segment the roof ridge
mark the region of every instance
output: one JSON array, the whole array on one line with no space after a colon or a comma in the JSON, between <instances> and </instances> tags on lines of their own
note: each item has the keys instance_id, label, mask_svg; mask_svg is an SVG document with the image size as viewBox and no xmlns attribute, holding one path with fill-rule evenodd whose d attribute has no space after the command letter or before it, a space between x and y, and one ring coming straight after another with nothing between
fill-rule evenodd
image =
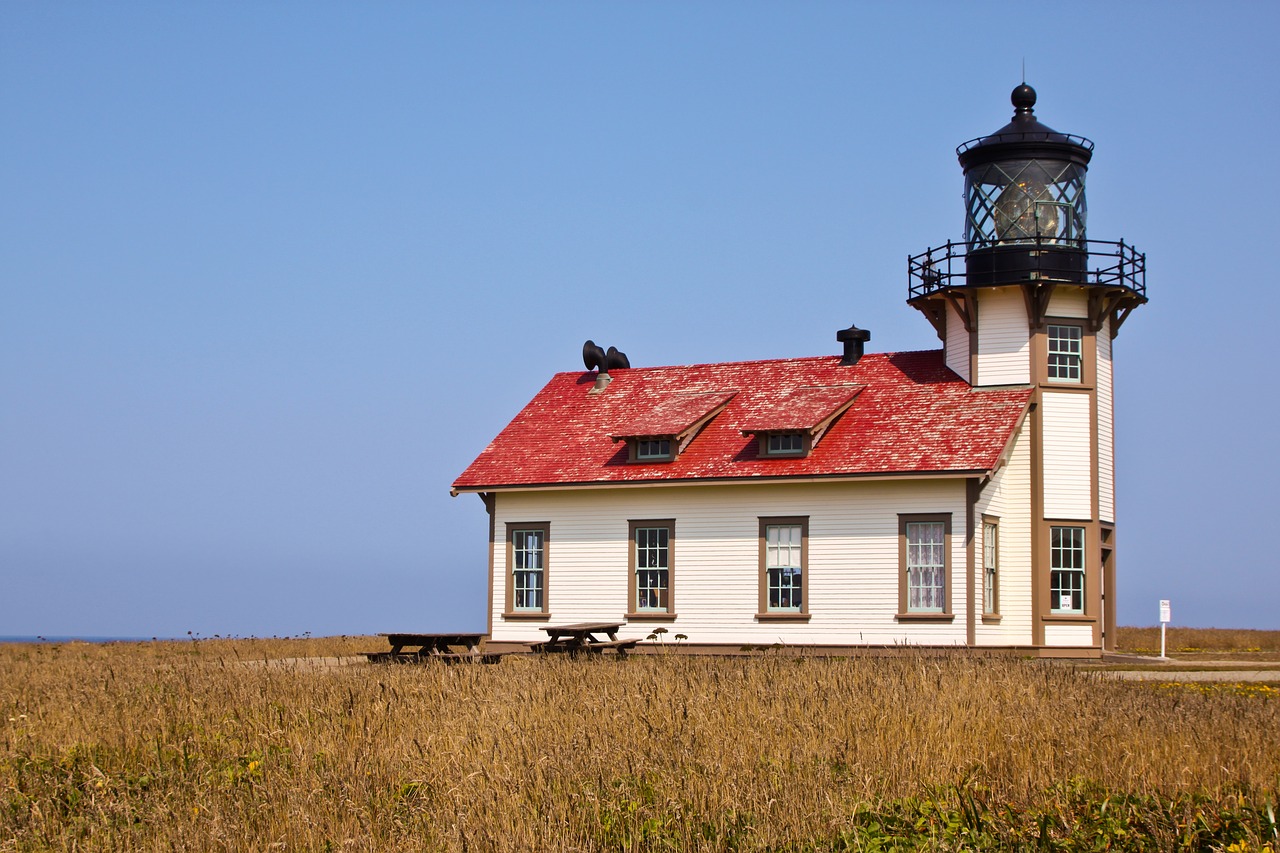
<instances>
[{"instance_id":1,"label":"roof ridge","mask_svg":"<svg viewBox=\"0 0 1280 853\"><path fill-rule=\"evenodd\" d=\"M838 360L842 358L838 353L828 355L806 356L785 358L751 359L735 361L702 362L686 364L639 366L633 365L625 370L659 371L664 370L686 370L709 367L738 366L791 363ZM875 353L866 353L862 359L886 359L894 356L942 353L944 348L912 350ZM573 370L569 371L559 371L554 375L579 375L592 372L589 370Z\"/></svg>"}]
</instances>

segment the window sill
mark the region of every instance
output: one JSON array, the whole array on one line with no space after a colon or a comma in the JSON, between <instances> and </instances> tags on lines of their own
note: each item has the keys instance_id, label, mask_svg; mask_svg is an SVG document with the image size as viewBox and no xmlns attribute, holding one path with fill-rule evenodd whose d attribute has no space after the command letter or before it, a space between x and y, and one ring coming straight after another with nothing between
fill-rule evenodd
<instances>
[{"instance_id":1,"label":"window sill","mask_svg":"<svg viewBox=\"0 0 1280 853\"><path fill-rule=\"evenodd\" d=\"M657 611L639 611L625 613L625 619L629 622L674 622L677 618L678 614L669 612Z\"/></svg>"},{"instance_id":2,"label":"window sill","mask_svg":"<svg viewBox=\"0 0 1280 853\"><path fill-rule=\"evenodd\" d=\"M1042 615L1042 620L1046 622L1075 623L1085 623L1092 624L1097 622L1096 618L1087 614L1050 613Z\"/></svg>"},{"instance_id":3,"label":"window sill","mask_svg":"<svg viewBox=\"0 0 1280 853\"><path fill-rule=\"evenodd\" d=\"M908 613L899 613L895 615L896 621L903 622L944 623L950 623L954 622L955 617L954 613L920 613L910 612Z\"/></svg>"},{"instance_id":4,"label":"window sill","mask_svg":"<svg viewBox=\"0 0 1280 853\"><path fill-rule=\"evenodd\" d=\"M551 617L550 613L539 611L507 611L502 614L503 619L509 621L549 621Z\"/></svg>"},{"instance_id":5,"label":"window sill","mask_svg":"<svg viewBox=\"0 0 1280 853\"><path fill-rule=\"evenodd\" d=\"M756 620L760 622L781 622L806 623L810 621L811 614L804 612L798 612L772 611L770 612L762 612L755 615Z\"/></svg>"},{"instance_id":6,"label":"window sill","mask_svg":"<svg viewBox=\"0 0 1280 853\"><path fill-rule=\"evenodd\" d=\"M1002 620L1002 615L998 614L982 614L982 622L985 624L1000 624Z\"/></svg>"},{"instance_id":7,"label":"window sill","mask_svg":"<svg viewBox=\"0 0 1280 853\"><path fill-rule=\"evenodd\" d=\"M1065 390L1070 389L1082 391L1091 391L1095 390L1095 386L1091 384L1087 384L1077 380L1059 380L1047 378L1040 383L1041 387L1053 388L1057 390Z\"/></svg>"}]
</instances>

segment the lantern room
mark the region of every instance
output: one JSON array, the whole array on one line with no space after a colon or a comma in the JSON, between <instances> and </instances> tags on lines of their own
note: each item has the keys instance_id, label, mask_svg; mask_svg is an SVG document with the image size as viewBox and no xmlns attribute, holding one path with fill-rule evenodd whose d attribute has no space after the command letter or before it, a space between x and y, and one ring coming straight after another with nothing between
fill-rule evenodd
<instances>
[{"instance_id":1,"label":"lantern room","mask_svg":"<svg viewBox=\"0 0 1280 853\"><path fill-rule=\"evenodd\" d=\"M1060 134L1040 123L1034 115L1035 91L1025 83L1014 89L1011 99L1016 111L1012 121L994 134L967 142L956 149L965 174L966 221L964 238L977 248L1041 243L1048 246L1080 248L1086 233L1085 175L1094 144L1083 137Z\"/></svg>"},{"instance_id":2,"label":"lantern room","mask_svg":"<svg viewBox=\"0 0 1280 853\"><path fill-rule=\"evenodd\" d=\"M1114 316L1117 328L1131 309L1145 302L1145 257L1123 242L1092 241L1087 238L1086 174L1094 147L1090 139L1057 131L1043 124L1035 115L1036 91L1024 82L1012 91L1013 120L995 132L963 143L955 150L965 176L965 222L963 242L950 242L909 258L909 303L926 313L941 335L942 302L959 299L961 289L1020 286L1026 291L1033 329L1041 325L1049 294L1058 285L1086 287L1095 310Z\"/></svg>"},{"instance_id":3,"label":"lantern room","mask_svg":"<svg viewBox=\"0 0 1280 853\"><path fill-rule=\"evenodd\" d=\"M1013 90L1011 100L1015 110L1012 120L996 133L966 142L956 150L965 174L967 269L969 284L997 284L1013 279L1048 277L1060 281L1081 282L1087 265L1085 177L1094 144L1082 137L1059 133L1041 123L1034 115L1036 92L1024 82Z\"/></svg>"}]
</instances>

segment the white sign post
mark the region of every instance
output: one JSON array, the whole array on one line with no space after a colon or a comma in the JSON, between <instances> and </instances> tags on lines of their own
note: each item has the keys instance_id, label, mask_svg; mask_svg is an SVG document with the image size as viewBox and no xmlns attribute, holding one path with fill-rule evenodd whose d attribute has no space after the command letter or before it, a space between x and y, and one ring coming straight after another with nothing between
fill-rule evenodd
<instances>
[{"instance_id":1,"label":"white sign post","mask_svg":"<svg viewBox=\"0 0 1280 853\"><path fill-rule=\"evenodd\" d=\"M1161 634L1161 659L1166 659L1166 626L1171 620L1171 607L1170 600L1160 600L1159 604L1160 612Z\"/></svg>"}]
</instances>

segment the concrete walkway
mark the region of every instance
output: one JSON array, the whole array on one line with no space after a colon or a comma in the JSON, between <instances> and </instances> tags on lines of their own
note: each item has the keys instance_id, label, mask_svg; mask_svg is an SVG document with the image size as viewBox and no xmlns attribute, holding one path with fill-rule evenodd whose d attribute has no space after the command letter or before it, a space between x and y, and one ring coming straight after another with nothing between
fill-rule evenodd
<instances>
[{"instance_id":1,"label":"concrete walkway","mask_svg":"<svg viewBox=\"0 0 1280 853\"><path fill-rule=\"evenodd\" d=\"M1251 670L1217 669L1194 671L1160 670L1125 670L1099 671L1097 675L1107 678L1136 681L1150 681L1167 683L1216 682L1271 682L1280 683L1280 670Z\"/></svg>"},{"instance_id":2,"label":"concrete walkway","mask_svg":"<svg viewBox=\"0 0 1280 853\"><path fill-rule=\"evenodd\" d=\"M1183 683L1206 682L1271 682L1280 683L1280 661L1204 660L1182 661L1176 659L1129 655L1104 655L1103 665L1129 665L1145 667L1141 669L1094 670L1099 676L1123 680Z\"/></svg>"}]
</instances>

